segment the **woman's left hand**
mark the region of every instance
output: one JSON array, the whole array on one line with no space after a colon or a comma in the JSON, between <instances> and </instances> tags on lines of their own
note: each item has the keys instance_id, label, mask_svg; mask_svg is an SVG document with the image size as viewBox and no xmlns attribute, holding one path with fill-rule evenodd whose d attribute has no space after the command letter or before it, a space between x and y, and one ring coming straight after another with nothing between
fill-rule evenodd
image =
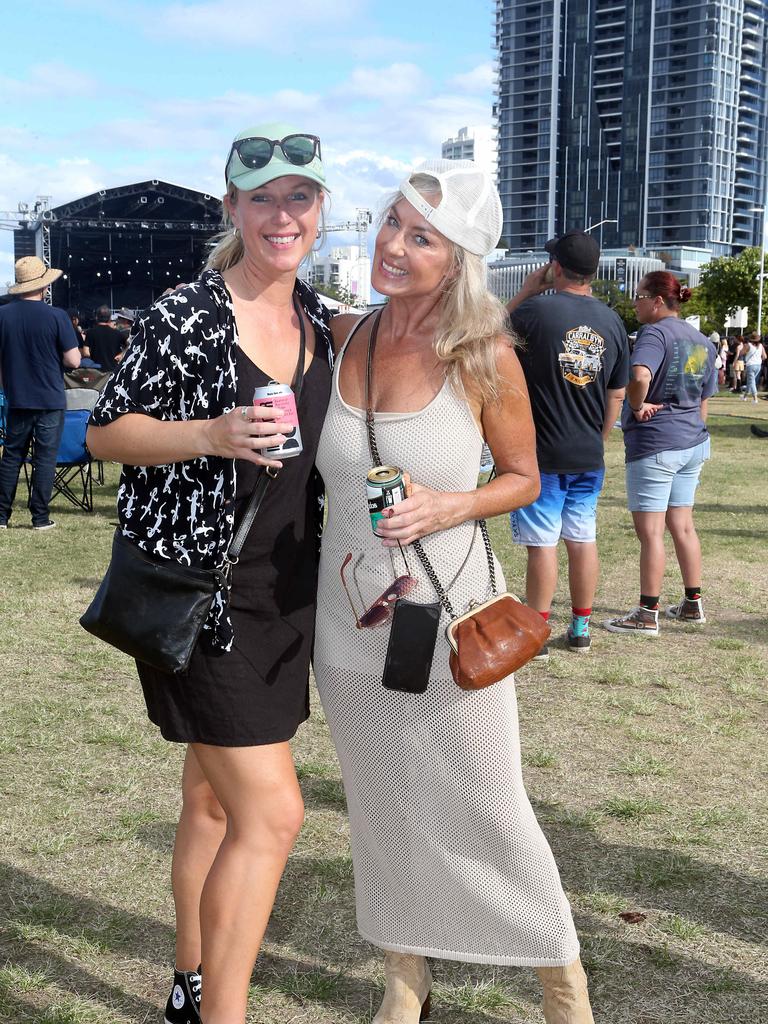
<instances>
[{"instance_id":1,"label":"woman's left hand","mask_svg":"<svg viewBox=\"0 0 768 1024\"><path fill-rule=\"evenodd\" d=\"M408 481L408 497L400 503L385 510L384 519L379 523L378 534L382 539L384 547L396 547L397 543L408 544L429 534L450 528L463 520L459 510L462 494L436 491Z\"/></svg>"}]
</instances>

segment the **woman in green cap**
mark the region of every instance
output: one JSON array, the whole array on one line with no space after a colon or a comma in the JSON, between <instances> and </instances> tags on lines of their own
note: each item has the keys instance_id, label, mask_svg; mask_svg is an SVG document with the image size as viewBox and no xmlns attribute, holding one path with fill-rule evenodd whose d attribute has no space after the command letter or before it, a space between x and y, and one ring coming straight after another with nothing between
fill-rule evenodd
<instances>
[{"instance_id":1,"label":"woman in green cap","mask_svg":"<svg viewBox=\"0 0 768 1024\"><path fill-rule=\"evenodd\" d=\"M183 806L176 836L172 874L177 923L176 974L165 1012L165 1024L231 1024L245 1021L249 979L287 858L303 819L303 805L288 742L308 715L308 670L313 631L321 489L313 465L330 388L331 341L326 310L296 272L318 237L326 185L318 138L283 124L263 124L237 134L226 162L225 227L200 279L161 299L135 323L128 352L95 408L87 440L94 457L124 462L117 498L121 533L150 556L205 568L221 568L257 481L267 470L272 478L233 572L230 594L219 593L187 671L173 676L137 662L149 715L167 740L188 744L182 781ZM295 422L275 409L253 405L254 391L273 382L294 386L301 443L296 446ZM302 449L296 458L272 454L287 442Z\"/></svg>"}]
</instances>

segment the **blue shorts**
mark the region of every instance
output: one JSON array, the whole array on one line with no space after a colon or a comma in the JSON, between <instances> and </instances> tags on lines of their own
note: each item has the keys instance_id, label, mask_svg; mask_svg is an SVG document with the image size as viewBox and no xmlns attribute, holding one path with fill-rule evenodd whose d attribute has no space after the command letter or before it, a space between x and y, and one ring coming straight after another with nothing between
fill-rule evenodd
<instances>
[{"instance_id":1,"label":"blue shorts","mask_svg":"<svg viewBox=\"0 0 768 1024\"><path fill-rule=\"evenodd\" d=\"M710 438L695 447L679 450L666 450L626 464L626 487L629 512L666 512L669 507L692 507L703 463L710 458Z\"/></svg>"},{"instance_id":2,"label":"blue shorts","mask_svg":"<svg viewBox=\"0 0 768 1024\"><path fill-rule=\"evenodd\" d=\"M602 488L605 470L601 469L577 474L541 474L541 492L539 498L529 506L513 511L510 515L513 539L516 543L533 547L545 547L556 546L560 538L581 543L595 542L597 501Z\"/></svg>"}]
</instances>

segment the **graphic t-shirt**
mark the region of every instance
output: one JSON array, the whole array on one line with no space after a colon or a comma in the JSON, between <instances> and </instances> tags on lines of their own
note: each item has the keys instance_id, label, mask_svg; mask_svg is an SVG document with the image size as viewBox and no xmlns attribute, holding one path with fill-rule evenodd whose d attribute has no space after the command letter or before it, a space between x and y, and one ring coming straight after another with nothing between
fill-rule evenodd
<instances>
[{"instance_id":1,"label":"graphic t-shirt","mask_svg":"<svg viewBox=\"0 0 768 1024\"><path fill-rule=\"evenodd\" d=\"M103 371L115 372L119 364L115 362L115 356L123 349L125 340L122 333L116 329L104 324L98 324L86 331L85 345L90 349L90 358L100 366Z\"/></svg>"},{"instance_id":2,"label":"graphic t-shirt","mask_svg":"<svg viewBox=\"0 0 768 1024\"><path fill-rule=\"evenodd\" d=\"M717 393L717 370L715 366L716 350L705 336L685 321L674 317L666 317L657 323L644 325L639 332L631 357L631 366L641 365L647 367L653 376L645 402L663 406L649 421L638 422L626 403L622 412L622 421L627 463L667 450L680 450L694 447L707 439L708 431L701 417L701 400Z\"/></svg>"},{"instance_id":3,"label":"graphic t-shirt","mask_svg":"<svg viewBox=\"0 0 768 1024\"><path fill-rule=\"evenodd\" d=\"M78 340L71 322L64 310L53 307L40 300L17 299L0 308L0 369L4 388L10 408L56 410L66 408L63 378L64 368L61 354L78 346Z\"/></svg>"},{"instance_id":4,"label":"graphic t-shirt","mask_svg":"<svg viewBox=\"0 0 768 1024\"><path fill-rule=\"evenodd\" d=\"M511 323L526 345L517 350L527 382L537 437L537 457L540 472L570 474L597 470L603 467L603 428L607 390L626 387L629 369L629 346L624 325L616 313L594 297L561 292L554 295L536 296L523 302L511 315Z\"/></svg>"}]
</instances>

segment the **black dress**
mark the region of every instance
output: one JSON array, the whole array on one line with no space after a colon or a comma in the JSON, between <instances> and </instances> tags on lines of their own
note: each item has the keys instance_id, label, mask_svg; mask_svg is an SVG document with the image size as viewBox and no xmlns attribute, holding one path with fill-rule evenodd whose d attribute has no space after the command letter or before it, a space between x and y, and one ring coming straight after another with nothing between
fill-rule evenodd
<instances>
[{"instance_id":1,"label":"black dress","mask_svg":"<svg viewBox=\"0 0 768 1024\"><path fill-rule=\"evenodd\" d=\"M315 454L330 394L331 374L325 352L316 340L315 353L305 375L298 408L303 448L301 456L284 460L282 470L270 484L233 573L230 607L235 636L231 652L218 652L204 639L197 645L187 672L172 676L137 662L149 716L167 740L227 746L248 746L288 741L309 714L308 671L313 640L317 575L317 489L313 483ZM268 383L269 377L237 348L237 405L251 405L254 388ZM254 464L237 460L236 520L238 524L252 491L259 469Z\"/></svg>"}]
</instances>

